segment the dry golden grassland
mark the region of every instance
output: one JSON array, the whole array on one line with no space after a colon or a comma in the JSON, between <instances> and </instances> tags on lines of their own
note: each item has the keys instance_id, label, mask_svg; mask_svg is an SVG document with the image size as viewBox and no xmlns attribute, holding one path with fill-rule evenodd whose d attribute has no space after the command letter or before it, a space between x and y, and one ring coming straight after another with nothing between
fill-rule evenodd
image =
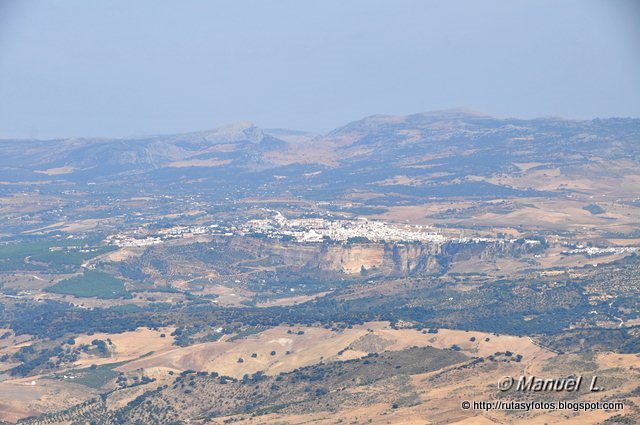
<instances>
[{"instance_id":1,"label":"dry golden grassland","mask_svg":"<svg viewBox=\"0 0 640 425\"><path fill-rule=\"evenodd\" d=\"M474 356L486 356L496 352L509 350L527 357L546 358L551 353L534 345L528 338L503 335L498 336L481 332L469 332L453 330L441 330L436 334L425 334L413 329L391 329L387 322L373 322L338 332L318 327L291 327L279 326L254 335L231 341L225 337L218 341L198 344L186 347L171 347L165 350L158 350L153 354L122 366L118 370L129 371L139 368L164 367L180 370L188 369L214 371L224 375L239 377L259 371L263 371L268 374L277 374L323 361L340 360L361 357L371 352L377 352L387 350L400 350L413 346L430 346L438 348L449 348L454 344L460 346L462 351ZM366 350L360 347L372 348L361 340L377 336L376 341L384 341L373 346L373 350ZM237 362L242 357L243 363ZM304 334L298 335L299 330ZM276 354L270 355L273 350Z\"/></svg>"},{"instance_id":2,"label":"dry golden grassland","mask_svg":"<svg viewBox=\"0 0 640 425\"><path fill-rule=\"evenodd\" d=\"M456 344L466 354L476 357L486 357L498 352L510 351L524 356L522 362L489 362L479 368L461 369L452 366L433 372L408 377L409 381L398 379L352 388L354 400L389 398L389 403L377 401L365 406L357 404L337 411L302 414L271 414L260 417L260 423L275 424L334 423L338 420L348 423L403 424L449 423L453 424L544 423L595 424L611 416L613 412L556 412L540 411L523 414L461 410L461 400L489 401L500 395L495 385L503 375L565 376L567 370L577 373L592 373L595 368L604 381L617 383L596 398L611 397L615 399L620 393L631 391L637 384L635 378L640 367L640 356L601 353L589 360L576 355L558 355L538 346L530 338L442 329L436 334L425 333L412 329L392 329L387 322L372 322L338 332L318 327L280 326L235 340L225 336L219 341L180 347L172 345L171 329L152 330L144 328L118 334L101 333L76 337L76 344L90 344L93 339L112 340L112 356L107 358L84 355L77 361L76 367L126 361L117 371L130 375L143 373L158 380L154 385L167 381L170 371L178 372L188 369L213 371L238 378L259 371L272 375L317 363L361 357L368 353L402 349L414 346L429 346L446 349ZM0 419L10 420L47 411L62 409L89 398L95 391L74 383L38 376L0 381ZM418 397L419 403L409 406L391 407L394 395L408 388ZM119 398L122 405L141 394L142 388L125 390ZM593 394L580 395L581 401L594 399ZM246 418L239 423L251 423ZM222 423L222 418L211 423Z\"/></svg>"}]
</instances>

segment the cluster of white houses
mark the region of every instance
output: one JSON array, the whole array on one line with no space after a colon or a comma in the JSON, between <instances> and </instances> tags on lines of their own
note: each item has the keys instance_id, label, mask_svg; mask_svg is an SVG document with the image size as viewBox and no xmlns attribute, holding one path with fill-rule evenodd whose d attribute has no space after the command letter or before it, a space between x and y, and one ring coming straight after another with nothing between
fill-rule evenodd
<instances>
[{"instance_id":1,"label":"cluster of white houses","mask_svg":"<svg viewBox=\"0 0 640 425\"><path fill-rule=\"evenodd\" d=\"M442 243L453 239L439 233L429 226L396 224L363 218L351 219L301 218L288 219L278 211L274 211L274 215L270 218L249 220L244 223L236 225L218 224L191 226L176 226L166 229L162 229L152 233L148 230L135 231L131 233L121 233L109 236L106 240L108 244L124 247L140 247L158 244L168 240L203 235L232 236L259 236L274 239L285 239L302 243L321 243L327 241L340 242L365 241L378 242L413 242ZM495 242L508 243L516 240L477 238L455 238L456 241L464 243ZM539 244L539 240L524 240L528 244Z\"/></svg>"}]
</instances>

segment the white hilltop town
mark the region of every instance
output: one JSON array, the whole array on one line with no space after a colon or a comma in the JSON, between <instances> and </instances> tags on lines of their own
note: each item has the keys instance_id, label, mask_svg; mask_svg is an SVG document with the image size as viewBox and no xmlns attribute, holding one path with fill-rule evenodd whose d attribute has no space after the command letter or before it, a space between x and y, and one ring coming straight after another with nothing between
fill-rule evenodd
<instances>
[{"instance_id":1,"label":"white hilltop town","mask_svg":"<svg viewBox=\"0 0 640 425\"><path fill-rule=\"evenodd\" d=\"M131 233L120 233L108 236L105 240L106 243L120 247L143 247L159 244L169 240L204 235L213 235L226 237L235 236L258 236L273 239L283 239L300 243L322 243L327 241L342 242L410 242L443 243L449 241L455 241L461 243L475 243L496 241L502 243L512 243L517 239L503 239L479 237L467 238L454 238L443 235L430 226L388 223L380 220L372 220L362 217L353 219L335 218L301 218L289 219L278 211L270 211L274 215L269 218L249 220L245 223L238 225L217 224L194 226L177 226L166 229L159 230L152 234L146 229L135 230ZM525 244L539 244L540 241L526 239Z\"/></svg>"},{"instance_id":2,"label":"white hilltop town","mask_svg":"<svg viewBox=\"0 0 640 425\"><path fill-rule=\"evenodd\" d=\"M411 241L434 242L443 242L447 239L442 235L434 231L432 227L418 225L414 226L390 224L382 221L371 221L365 218L359 218L355 220L329 220L322 218L304 218L288 219L276 210L274 218L250 220L242 229L245 233L257 233L272 238L279 238L286 236L295 241L311 243L316 242L322 242L328 239L333 241L344 242L355 239L366 239L372 241Z\"/></svg>"}]
</instances>

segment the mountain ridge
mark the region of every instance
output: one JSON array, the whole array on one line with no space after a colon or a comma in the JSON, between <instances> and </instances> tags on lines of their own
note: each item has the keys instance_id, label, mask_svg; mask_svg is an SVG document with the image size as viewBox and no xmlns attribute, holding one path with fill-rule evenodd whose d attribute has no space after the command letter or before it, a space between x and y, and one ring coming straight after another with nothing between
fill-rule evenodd
<instances>
[{"instance_id":1,"label":"mountain ridge","mask_svg":"<svg viewBox=\"0 0 640 425\"><path fill-rule=\"evenodd\" d=\"M584 123L614 120L625 121L640 121L640 117L623 116L597 117L586 119L572 119L559 116L542 116L530 118L522 118L507 116L500 116L465 107L457 107L453 108L432 110L407 114L372 114L336 127L326 132L315 132L302 129L293 129L281 127L273 128L261 128L249 120L234 121L212 128L201 130L189 130L185 131L124 136L120 137L98 136L73 136L67 137L33 138L0 137L0 143L24 141L35 142L84 141L118 141L125 140L130 141L212 133L227 129L255 127L268 134L280 132L297 133L322 137L326 136L340 129L355 123L383 118L388 119L405 119L419 117L450 119L455 117L460 118L484 118L499 121L508 121L531 122L550 121Z\"/></svg>"},{"instance_id":2,"label":"mountain ridge","mask_svg":"<svg viewBox=\"0 0 640 425\"><path fill-rule=\"evenodd\" d=\"M390 115L374 115L352 122L321 135L283 129L265 130L245 121L207 131L129 139L69 139L49 141L4 141L0 143L0 170L2 181L19 185L23 182L46 181L57 184L65 182L83 185L93 182L144 187L157 184L172 185L179 181L189 181L194 190L223 190L227 193L294 193L300 196L332 198L360 191L378 193L384 196L440 197L450 193L466 196L494 196L535 188L535 182L500 179L500 175L518 175L522 163L538 163L542 174L555 173L573 179L591 179L595 173L627 174L640 165L640 119L615 118L580 121L549 119L524 120L509 118L496 118L480 113L456 109L400 116ZM560 177L555 192L564 191Z\"/></svg>"}]
</instances>

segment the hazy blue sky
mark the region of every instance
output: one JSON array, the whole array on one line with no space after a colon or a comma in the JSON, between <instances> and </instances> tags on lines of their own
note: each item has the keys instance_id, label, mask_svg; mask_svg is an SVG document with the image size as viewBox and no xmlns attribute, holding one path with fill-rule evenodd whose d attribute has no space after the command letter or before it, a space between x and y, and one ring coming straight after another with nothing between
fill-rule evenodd
<instances>
[{"instance_id":1,"label":"hazy blue sky","mask_svg":"<svg viewBox=\"0 0 640 425\"><path fill-rule=\"evenodd\" d=\"M123 136L201 130L240 120L250 120L263 127L280 127L324 131L364 116L378 113L401 114L463 106L501 116L530 117L554 115L579 119L600 116L640 116L640 1L512 1L372 1L313 1L174 1L142 0L108 1L68 0L54 1L0 0L0 137Z\"/></svg>"}]
</instances>

